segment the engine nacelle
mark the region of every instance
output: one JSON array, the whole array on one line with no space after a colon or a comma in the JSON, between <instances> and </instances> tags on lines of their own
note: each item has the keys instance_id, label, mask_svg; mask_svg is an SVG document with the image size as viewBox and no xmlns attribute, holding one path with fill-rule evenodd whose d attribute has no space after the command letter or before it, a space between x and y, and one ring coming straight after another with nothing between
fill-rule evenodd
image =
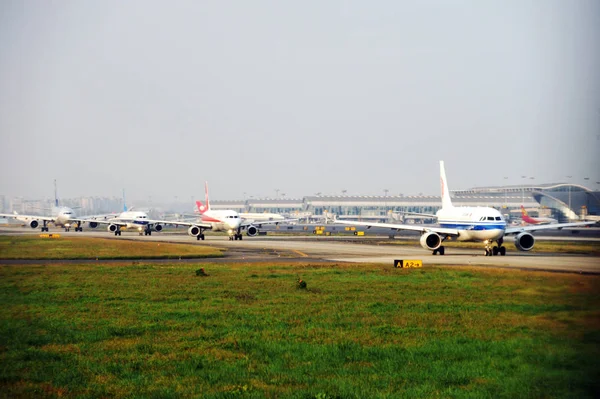
<instances>
[{"instance_id":1,"label":"engine nacelle","mask_svg":"<svg viewBox=\"0 0 600 399\"><path fill-rule=\"evenodd\" d=\"M439 248L441 246L442 240L440 236L437 233L433 232L428 232L423 234L422 233L420 240L420 244L423 248L431 250L435 250Z\"/></svg>"},{"instance_id":2,"label":"engine nacelle","mask_svg":"<svg viewBox=\"0 0 600 399\"><path fill-rule=\"evenodd\" d=\"M528 251L532 249L535 243L535 239L534 236L529 233L525 232L522 232L515 237L515 247L521 251Z\"/></svg>"},{"instance_id":3,"label":"engine nacelle","mask_svg":"<svg viewBox=\"0 0 600 399\"><path fill-rule=\"evenodd\" d=\"M97 228L99 224L100 223L94 222L89 222L88 224L90 228Z\"/></svg>"},{"instance_id":4,"label":"engine nacelle","mask_svg":"<svg viewBox=\"0 0 600 399\"><path fill-rule=\"evenodd\" d=\"M198 237L202 232L202 230L197 226L190 226L188 230L188 235L195 237Z\"/></svg>"},{"instance_id":5,"label":"engine nacelle","mask_svg":"<svg viewBox=\"0 0 600 399\"><path fill-rule=\"evenodd\" d=\"M259 231L257 227L253 225L249 225L246 229L247 231L247 235L251 237L258 235L258 233Z\"/></svg>"},{"instance_id":6,"label":"engine nacelle","mask_svg":"<svg viewBox=\"0 0 600 399\"><path fill-rule=\"evenodd\" d=\"M163 226L161 224L158 224L154 225L154 230L158 232L161 232L163 230Z\"/></svg>"},{"instance_id":7,"label":"engine nacelle","mask_svg":"<svg viewBox=\"0 0 600 399\"><path fill-rule=\"evenodd\" d=\"M118 230L118 226L114 224L109 224L107 228L108 231L110 232L114 232Z\"/></svg>"},{"instance_id":8,"label":"engine nacelle","mask_svg":"<svg viewBox=\"0 0 600 399\"><path fill-rule=\"evenodd\" d=\"M32 220L28 223L30 227L34 229L38 227L39 226L39 222L36 220Z\"/></svg>"}]
</instances>

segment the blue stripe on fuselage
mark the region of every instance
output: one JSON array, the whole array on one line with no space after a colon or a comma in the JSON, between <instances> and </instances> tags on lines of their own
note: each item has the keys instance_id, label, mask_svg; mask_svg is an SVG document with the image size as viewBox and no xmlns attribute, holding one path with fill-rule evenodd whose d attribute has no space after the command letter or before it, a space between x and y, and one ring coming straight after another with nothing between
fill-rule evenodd
<instances>
[{"instance_id":1,"label":"blue stripe on fuselage","mask_svg":"<svg viewBox=\"0 0 600 399\"><path fill-rule=\"evenodd\" d=\"M140 225L148 225L149 223L149 221L141 220L137 220L135 219L131 220L119 219L120 222L127 223L135 224Z\"/></svg>"},{"instance_id":2,"label":"blue stripe on fuselage","mask_svg":"<svg viewBox=\"0 0 600 399\"><path fill-rule=\"evenodd\" d=\"M506 223L486 223L474 222L470 223L466 222L445 222L440 224L440 226L446 228L453 228L459 230L472 230L476 231L491 230L506 230Z\"/></svg>"}]
</instances>

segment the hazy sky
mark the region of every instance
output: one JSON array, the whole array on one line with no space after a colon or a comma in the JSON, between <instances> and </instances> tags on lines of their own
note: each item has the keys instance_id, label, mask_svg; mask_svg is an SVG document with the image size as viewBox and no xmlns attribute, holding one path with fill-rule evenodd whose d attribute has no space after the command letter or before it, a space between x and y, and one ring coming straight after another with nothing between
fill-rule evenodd
<instances>
[{"instance_id":1,"label":"hazy sky","mask_svg":"<svg viewBox=\"0 0 600 399\"><path fill-rule=\"evenodd\" d=\"M123 187L131 199L171 199L203 196L203 182L208 179L213 199L274 196L277 188L289 198L317 193L383 195L385 188L392 194L438 194L438 160L445 159L450 189L523 183L522 175L534 176L537 184L570 180L599 189L600 176L600 2L596 0L396 1L229 1L3 0L0 6L0 194L33 197L53 196L53 178L58 180L61 197L96 195L119 196Z\"/></svg>"}]
</instances>

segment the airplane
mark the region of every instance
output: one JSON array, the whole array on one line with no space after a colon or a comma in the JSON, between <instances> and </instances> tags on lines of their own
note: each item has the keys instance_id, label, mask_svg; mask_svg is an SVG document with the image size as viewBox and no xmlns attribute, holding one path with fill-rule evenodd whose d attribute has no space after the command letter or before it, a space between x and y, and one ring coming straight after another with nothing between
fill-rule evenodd
<instances>
[{"instance_id":1,"label":"airplane","mask_svg":"<svg viewBox=\"0 0 600 399\"><path fill-rule=\"evenodd\" d=\"M251 237L258 235L259 231L263 224L276 224L291 221L297 221L295 219L256 220L242 217L242 215L233 210L214 210L210 208L209 194L208 189L208 183L205 181L205 205L200 201L196 201L197 210L200 215L198 222L180 223L182 225L189 225L188 234L195 237L199 240L205 240L204 230L220 231L224 231L228 232L230 240L243 240L242 230L246 229L246 234Z\"/></svg>"},{"instance_id":2,"label":"airplane","mask_svg":"<svg viewBox=\"0 0 600 399\"><path fill-rule=\"evenodd\" d=\"M522 221L527 224L535 225L546 224L555 224L559 222L555 219L551 218L541 217L534 218L529 216L523 205L521 205Z\"/></svg>"},{"instance_id":3,"label":"airplane","mask_svg":"<svg viewBox=\"0 0 600 399\"><path fill-rule=\"evenodd\" d=\"M90 228L96 228L101 224L107 225L107 230L117 236L121 236L122 229L130 229L137 230L140 235L151 235L153 231L159 232L163 230L165 224L177 224L180 222L170 221L164 221L152 220L148 217L147 212L128 210L124 206L125 210L119 214L115 216L92 217L91 219L87 220Z\"/></svg>"},{"instance_id":4,"label":"airplane","mask_svg":"<svg viewBox=\"0 0 600 399\"><path fill-rule=\"evenodd\" d=\"M73 209L65 206L59 206L59 202L57 194L56 181L54 179L55 193L55 200L54 205L50 210L50 216L29 215L19 214L15 212L12 214L0 214L0 217L15 219L26 223L30 227L34 229L42 224L41 229L42 232L48 232L48 224L51 223L59 227L63 227L67 233L74 224L75 226L75 231L83 232L82 224L87 221L85 218L77 218Z\"/></svg>"},{"instance_id":5,"label":"airplane","mask_svg":"<svg viewBox=\"0 0 600 399\"><path fill-rule=\"evenodd\" d=\"M348 225L389 228L393 230L406 230L417 231L421 233L420 244L423 248L433 251L433 255L445 255L444 241L449 240L483 242L485 246L485 256L506 255L506 249L503 245L505 235L515 234L515 247L522 251L529 251L534 247L535 239L530 232L540 230L591 225L597 222L581 222L554 224L509 227L499 211L490 207L456 207L452 205L446 177L444 162L440 160L440 175L442 202L442 207L433 217L437 218L438 224L434 226L428 225L415 225L384 223L343 221L335 220L336 223Z\"/></svg>"},{"instance_id":6,"label":"airplane","mask_svg":"<svg viewBox=\"0 0 600 399\"><path fill-rule=\"evenodd\" d=\"M255 221L271 221L275 220L282 221L286 219L283 215L278 214L274 213L266 213L268 212L260 213L249 213L243 212L245 213L238 213L241 219L251 219ZM197 215L202 214L199 208L203 206L201 201L196 201L196 207L194 210L194 214Z\"/></svg>"}]
</instances>

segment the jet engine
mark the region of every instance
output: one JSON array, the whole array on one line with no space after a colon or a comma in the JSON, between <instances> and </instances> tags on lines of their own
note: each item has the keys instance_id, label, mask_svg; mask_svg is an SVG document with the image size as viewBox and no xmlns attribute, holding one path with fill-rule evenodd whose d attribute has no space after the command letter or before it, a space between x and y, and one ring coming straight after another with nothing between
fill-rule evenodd
<instances>
[{"instance_id":1,"label":"jet engine","mask_svg":"<svg viewBox=\"0 0 600 399\"><path fill-rule=\"evenodd\" d=\"M113 224L109 224L107 228L107 229L109 232L113 232L117 231L118 227L117 225Z\"/></svg>"},{"instance_id":2,"label":"jet engine","mask_svg":"<svg viewBox=\"0 0 600 399\"><path fill-rule=\"evenodd\" d=\"M532 249L534 245L535 241L535 240L534 236L529 233L525 232L522 232L515 237L515 247L521 251L528 251Z\"/></svg>"},{"instance_id":3,"label":"jet engine","mask_svg":"<svg viewBox=\"0 0 600 399\"><path fill-rule=\"evenodd\" d=\"M96 222L89 222L88 224L90 228L97 228L99 224Z\"/></svg>"},{"instance_id":4,"label":"jet engine","mask_svg":"<svg viewBox=\"0 0 600 399\"><path fill-rule=\"evenodd\" d=\"M257 235L259 231L257 227L253 225L249 225L246 229L247 231L247 235L252 237Z\"/></svg>"},{"instance_id":5,"label":"jet engine","mask_svg":"<svg viewBox=\"0 0 600 399\"><path fill-rule=\"evenodd\" d=\"M163 230L163 226L161 224L158 224L154 225L154 230L158 232L162 231Z\"/></svg>"},{"instance_id":6,"label":"jet engine","mask_svg":"<svg viewBox=\"0 0 600 399\"><path fill-rule=\"evenodd\" d=\"M36 220L32 220L29 222L29 226L34 229L38 227L39 226L39 222Z\"/></svg>"},{"instance_id":7,"label":"jet engine","mask_svg":"<svg viewBox=\"0 0 600 399\"><path fill-rule=\"evenodd\" d=\"M439 248L441 246L442 240L440 236L437 233L433 232L428 232L423 234L422 233L420 240L420 244L423 248L431 250L435 250Z\"/></svg>"},{"instance_id":8,"label":"jet engine","mask_svg":"<svg viewBox=\"0 0 600 399\"><path fill-rule=\"evenodd\" d=\"M188 235L195 237L197 237L201 234L202 230L199 227L195 226L190 226L188 230Z\"/></svg>"}]
</instances>

